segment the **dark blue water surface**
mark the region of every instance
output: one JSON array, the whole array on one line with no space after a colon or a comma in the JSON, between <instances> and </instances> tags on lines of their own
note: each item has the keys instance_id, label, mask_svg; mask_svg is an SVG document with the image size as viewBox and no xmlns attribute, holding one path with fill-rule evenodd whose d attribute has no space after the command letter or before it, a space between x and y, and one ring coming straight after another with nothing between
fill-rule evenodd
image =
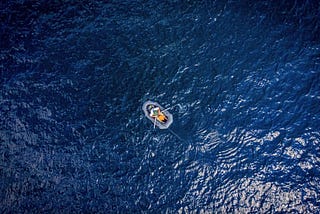
<instances>
[{"instance_id":1,"label":"dark blue water surface","mask_svg":"<svg viewBox=\"0 0 320 214\"><path fill-rule=\"evenodd\" d=\"M247 0L187 1L178 0L154 1L57 1L5 0L0 3L1 32L0 155L0 213L80 213L258 213L320 213L320 5L318 1L251 1ZM170 109L175 119L169 130L153 129L153 125L144 115L141 109L143 102L153 100Z\"/></svg>"}]
</instances>

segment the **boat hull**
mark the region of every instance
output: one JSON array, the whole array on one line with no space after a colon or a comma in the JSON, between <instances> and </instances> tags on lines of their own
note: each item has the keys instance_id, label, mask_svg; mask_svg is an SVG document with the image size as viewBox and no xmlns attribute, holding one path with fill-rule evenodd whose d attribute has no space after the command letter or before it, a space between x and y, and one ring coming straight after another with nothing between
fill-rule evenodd
<instances>
[{"instance_id":1,"label":"boat hull","mask_svg":"<svg viewBox=\"0 0 320 214\"><path fill-rule=\"evenodd\" d=\"M167 129L172 124L173 120L173 116L167 111L162 111L165 110L159 103L151 101L147 101L143 104L142 109L144 112L146 117L153 123L158 127L161 129ZM156 120L149 115L151 113L148 111L148 107L149 105L153 105L154 106L159 107L163 114L167 117L167 121L164 123L162 123L157 120Z\"/></svg>"}]
</instances>

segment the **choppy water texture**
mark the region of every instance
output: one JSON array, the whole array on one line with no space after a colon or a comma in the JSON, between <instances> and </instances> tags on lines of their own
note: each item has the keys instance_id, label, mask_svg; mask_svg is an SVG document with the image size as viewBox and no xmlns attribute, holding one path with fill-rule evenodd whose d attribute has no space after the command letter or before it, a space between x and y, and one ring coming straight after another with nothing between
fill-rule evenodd
<instances>
[{"instance_id":1,"label":"choppy water texture","mask_svg":"<svg viewBox=\"0 0 320 214\"><path fill-rule=\"evenodd\" d=\"M232 213L267 212L320 213L320 37L320 7L318 1L181 1L93 1L86 3L79 1L21 1L3 1L0 6L1 21L0 168L0 213L77 212L99 212L196 213L203 212ZM153 129L152 123L144 117L141 107L146 100L154 100L171 109L174 119L171 130Z\"/></svg>"}]
</instances>

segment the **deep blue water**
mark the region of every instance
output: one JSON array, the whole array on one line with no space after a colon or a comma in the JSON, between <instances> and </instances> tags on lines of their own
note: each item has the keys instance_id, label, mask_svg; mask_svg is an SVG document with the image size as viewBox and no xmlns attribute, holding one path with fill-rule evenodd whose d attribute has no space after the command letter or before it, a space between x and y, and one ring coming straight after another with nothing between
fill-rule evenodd
<instances>
[{"instance_id":1,"label":"deep blue water","mask_svg":"<svg viewBox=\"0 0 320 214\"><path fill-rule=\"evenodd\" d=\"M318 1L250 1L246 0L196 1L96 1L80 3L76 1L2 1L0 5L1 34L0 148L0 213L80 213L271 213L320 213L320 5ZM170 109L175 120L169 130L153 129L152 123L144 117L141 107L146 100L153 100Z\"/></svg>"}]
</instances>

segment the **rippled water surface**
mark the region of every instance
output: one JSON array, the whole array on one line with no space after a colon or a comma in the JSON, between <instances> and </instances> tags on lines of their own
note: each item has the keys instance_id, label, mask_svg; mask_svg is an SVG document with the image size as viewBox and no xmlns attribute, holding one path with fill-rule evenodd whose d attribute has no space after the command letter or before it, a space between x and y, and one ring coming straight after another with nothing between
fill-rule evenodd
<instances>
[{"instance_id":1,"label":"rippled water surface","mask_svg":"<svg viewBox=\"0 0 320 214\"><path fill-rule=\"evenodd\" d=\"M320 11L318 1L226 1L94 1L89 2L65 1L21 1L3 1L0 5L1 31L0 154L0 213L84 212L89 213L260 213L320 213ZM146 100L154 100L169 108L175 119L169 130L153 129L152 123L144 117L141 107Z\"/></svg>"}]
</instances>

